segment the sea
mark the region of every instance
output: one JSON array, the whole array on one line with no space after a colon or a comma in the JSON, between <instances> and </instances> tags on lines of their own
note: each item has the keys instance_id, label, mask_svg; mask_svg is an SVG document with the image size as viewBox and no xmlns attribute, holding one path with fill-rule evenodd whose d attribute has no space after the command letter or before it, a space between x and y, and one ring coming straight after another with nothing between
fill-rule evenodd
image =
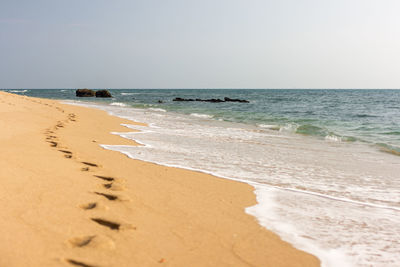
<instances>
[{"instance_id":1,"label":"sea","mask_svg":"<svg viewBox=\"0 0 400 267\"><path fill-rule=\"evenodd\" d=\"M127 131L111 133L138 142L141 146L119 146L111 144L101 144L106 149L118 151L134 159L203 172L252 185L258 203L254 206L246 208L245 212L254 216L262 226L279 234L281 238L298 248L318 256L324 266L400 266L400 90L269 89L264 90L234 89L109 89L113 98L77 98L73 89L21 89L5 91L28 96L57 99L65 103L96 108L106 111L110 114L149 125L144 127L126 123ZM172 100L176 97L198 99L221 99L225 97L248 100L250 103L228 102L216 103L192 101L179 102Z\"/></svg>"}]
</instances>

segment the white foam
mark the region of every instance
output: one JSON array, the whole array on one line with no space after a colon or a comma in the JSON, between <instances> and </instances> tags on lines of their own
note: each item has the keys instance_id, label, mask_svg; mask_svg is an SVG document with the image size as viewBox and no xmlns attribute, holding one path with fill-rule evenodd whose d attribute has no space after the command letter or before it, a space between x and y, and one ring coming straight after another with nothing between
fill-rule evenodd
<instances>
[{"instance_id":1,"label":"white foam","mask_svg":"<svg viewBox=\"0 0 400 267\"><path fill-rule=\"evenodd\" d=\"M116 102L110 103L111 106L116 106L124 107L128 106L124 103Z\"/></svg>"},{"instance_id":2,"label":"white foam","mask_svg":"<svg viewBox=\"0 0 400 267\"><path fill-rule=\"evenodd\" d=\"M256 125L261 128L264 128L274 130L280 130L281 127L277 125L261 124Z\"/></svg>"},{"instance_id":3,"label":"white foam","mask_svg":"<svg viewBox=\"0 0 400 267\"><path fill-rule=\"evenodd\" d=\"M134 95L139 94L141 93L121 93L121 95Z\"/></svg>"},{"instance_id":4,"label":"white foam","mask_svg":"<svg viewBox=\"0 0 400 267\"><path fill-rule=\"evenodd\" d=\"M190 116L191 116L204 119L210 119L214 117L212 115L204 114L195 113L191 113Z\"/></svg>"},{"instance_id":5,"label":"white foam","mask_svg":"<svg viewBox=\"0 0 400 267\"><path fill-rule=\"evenodd\" d=\"M325 135L325 140L333 142L341 142L342 140L342 138L338 136L334 135L327 135L326 137Z\"/></svg>"},{"instance_id":6,"label":"white foam","mask_svg":"<svg viewBox=\"0 0 400 267\"><path fill-rule=\"evenodd\" d=\"M246 208L247 213L256 217L260 224L270 230L280 233L280 237L287 242L292 242L295 246L297 248L318 256L321 261L321 265L324 267L333 267L337 266L346 267L352 266L351 262L345 254L344 250L338 249L334 249L324 250L314 244L308 239L298 234L299 230L294 225L284 221L276 215L275 211L277 204L274 199L274 195L278 189L274 189L264 185L259 184L257 185L253 185L255 188L255 192L258 203L254 206Z\"/></svg>"},{"instance_id":7,"label":"white foam","mask_svg":"<svg viewBox=\"0 0 400 267\"><path fill-rule=\"evenodd\" d=\"M281 132L285 132L294 133L297 129L299 126L298 124L290 123L289 123L285 125L281 127L280 127L279 131Z\"/></svg>"},{"instance_id":8,"label":"white foam","mask_svg":"<svg viewBox=\"0 0 400 267\"><path fill-rule=\"evenodd\" d=\"M11 90L8 92L20 93L24 93L28 91L29 90Z\"/></svg>"},{"instance_id":9,"label":"white foam","mask_svg":"<svg viewBox=\"0 0 400 267\"><path fill-rule=\"evenodd\" d=\"M166 112L166 110L161 108L148 108L148 110L159 112Z\"/></svg>"}]
</instances>

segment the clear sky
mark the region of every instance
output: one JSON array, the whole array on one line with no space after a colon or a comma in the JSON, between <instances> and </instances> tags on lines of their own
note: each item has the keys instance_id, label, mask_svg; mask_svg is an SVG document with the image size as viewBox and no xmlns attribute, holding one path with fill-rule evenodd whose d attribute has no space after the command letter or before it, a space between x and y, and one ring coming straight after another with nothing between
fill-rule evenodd
<instances>
[{"instance_id":1,"label":"clear sky","mask_svg":"<svg viewBox=\"0 0 400 267\"><path fill-rule=\"evenodd\" d=\"M400 88L400 0L140 0L0 0L0 88L233 88Z\"/></svg>"}]
</instances>

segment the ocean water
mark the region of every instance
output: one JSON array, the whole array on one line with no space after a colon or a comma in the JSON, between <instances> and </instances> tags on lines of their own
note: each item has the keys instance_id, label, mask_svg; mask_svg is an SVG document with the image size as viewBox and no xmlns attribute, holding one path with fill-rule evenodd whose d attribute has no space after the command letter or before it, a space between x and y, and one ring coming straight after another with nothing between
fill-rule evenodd
<instances>
[{"instance_id":1,"label":"ocean water","mask_svg":"<svg viewBox=\"0 0 400 267\"><path fill-rule=\"evenodd\" d=\"M246 182L254 186L258 204L245 210L255 216L260 224L277 233L288 242L319 257L324 266L400 266L400 90L136 90L111 89L113 99L76 98L73 90L12 90L23 95L60 99L70 104L89 106L105 110L114 115L145 123L150 126L125 125L128 131L114 134L137 141L141 146L117 146L103 143L103 148L119 151L131 158L210 173L220 177ZM223 98L225 97L247 99L251 103L173 102L172 98Z\"/></svg>"}]
</instances>

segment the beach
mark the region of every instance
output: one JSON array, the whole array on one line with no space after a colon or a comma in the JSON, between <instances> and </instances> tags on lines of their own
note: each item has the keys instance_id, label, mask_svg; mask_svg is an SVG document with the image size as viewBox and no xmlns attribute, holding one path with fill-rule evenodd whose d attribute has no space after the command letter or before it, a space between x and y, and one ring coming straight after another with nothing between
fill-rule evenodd
<instances>
[{"instance_id":1,"label":"beach","mask_svg":"<svg viewBox=\"0 0 400 267\"><path fill-rule=\"evenodd\" d=\"M0 266L228 266L319 266L319 261L316 257L296 249L290 244L283 241L275 234L260 226L255 218L245 213L245 209L256 204L254 188L246 184L215 177L207 174L130 159L121 153L104 149L101 145L135 145L134 141L110 133L132 131L120 124L135 124L131 121L111 116L100 110L63 104L58 101L23 96L0 92L0 137L2 149L0 164L2 181L1 196L3 204L1 223L3 238Z\"/></svg>"}]
</instances>

